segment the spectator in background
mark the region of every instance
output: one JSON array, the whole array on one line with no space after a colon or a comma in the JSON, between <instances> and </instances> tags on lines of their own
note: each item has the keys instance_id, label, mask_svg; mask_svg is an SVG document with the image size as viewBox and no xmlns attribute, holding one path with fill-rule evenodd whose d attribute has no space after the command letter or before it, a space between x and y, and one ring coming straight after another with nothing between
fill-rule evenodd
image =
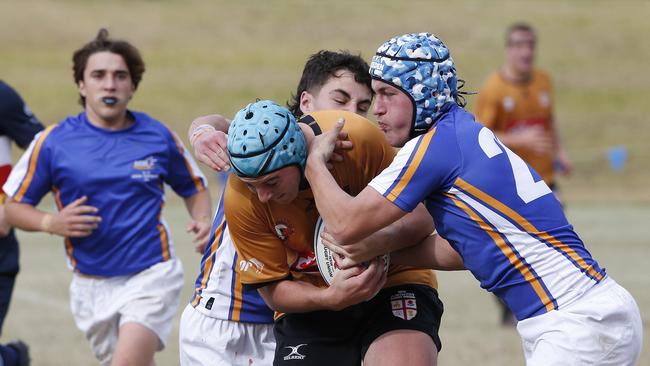
<instances>
[{"instance_id":1,"label":"spectator in background","mask_svg":"<svg viewBox=\"0 0 650 366\"><path fill-rule=\"evenodd\" d=\"M562 145L554 118L553 107L553 92L551 80L547 73L534 67L537 37L534 29L527 23L515 23L507 29L505 38L506 52L506 60L502 69L491 74L485 82L480 91L474 112L477 120L494 131L498 138L538 172L549 187L557 194L557 188L554 177L554 169L568 176L572 169L572 165ZM502 311L502 324L507 325L514 325L516 321L513 314L504 304L500 303Z\"/></svg>"},{"instance_id":2,"label":"spectator in background","mask_svg":"<svg viewBox=\"0 0 650 366\"><path fill-rule=\"evenodd\" d=\"M189 228L194 233L197 244L203 245L208 238L211 205L205 179L178 137L160 122L145 114L127 109L145 70L144 63L137 49L126 41L109 39L107 30L101 29L96 37L73 54L73 72L84 111L49 127L37 136L19 162L3 188L9 197L6 210L8 221L23 230L46 232L64 237L68 261L73 273L70 289L71 307L76 324L85 334L102 365L153 365L154 352L163 348L173 325L183 284L183 272L180 260L175 258L167 226L161 216L164 203L164 182L183 198L192 219ZM59 212L52 214L35 208L48 191L53 193Z\"/></svg>"},{"instance_id":3,"label":"spectator in background","mask_svg":"<svg viewBox=\"0 0 650 366\"><path fill-rule=\"evenodd\" d=\"M12 169L11 152L11 141L15 142L21 148L26 148L37 133L45 128L23 101L19 94L10 86L4 82L0 80L0 184L4 184ZM6 221L4 204L6 196L0 191L0 332L9 307L17 274L19 270L19 246L13 229ZM22 341L15 341L0 349L0 355L5 365L22 364L27 357L27 347Z\"/></svg>"}]
</instances>

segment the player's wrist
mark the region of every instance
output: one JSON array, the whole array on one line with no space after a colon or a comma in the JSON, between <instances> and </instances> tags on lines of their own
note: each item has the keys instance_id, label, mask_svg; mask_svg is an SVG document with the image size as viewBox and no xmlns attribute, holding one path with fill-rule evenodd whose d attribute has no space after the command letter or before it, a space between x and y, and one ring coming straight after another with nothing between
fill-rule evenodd
<instances>
[{"instance_id":1,"label":"player's wrist","mask_svg":"<svg viewBox=\"0 0 650 366\"><path fill-rule=\"evenodd\" d=\"M212 125L206 124L202 124L198 126L192 131L192 133L189 138L190 145L194 147L194 144L198 138L198 137L207 132L211 131L216 132L216 130Z\"/></svg>"},{"instance_id":2,"label":"player's wrist","mask_svg":"<svg viewBox=\"0 0 650 366\"><path fill-rule=\"evenodd\" d=\"M53 215L49 213L47 213L42 216L40 223L40 231L49 233L51 234L52 233L53 219Z\"/></svg>"}]
</instances>

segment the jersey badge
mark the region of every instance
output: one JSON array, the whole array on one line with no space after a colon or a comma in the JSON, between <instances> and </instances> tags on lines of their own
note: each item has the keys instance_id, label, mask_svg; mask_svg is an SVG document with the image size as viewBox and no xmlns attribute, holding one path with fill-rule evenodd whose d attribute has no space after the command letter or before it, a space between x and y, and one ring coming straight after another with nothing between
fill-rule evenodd
<instances>
[{"instance_id":1,"label":"jersey badge","mask_svg":"<svg viewBox=\"0 0 650 366\"><path fill-rule=\"evenodd\" d=\"M290 235L294 233L294 230L286 223L282 221L280 221L276 224L275 228L276 236L283 241L287 241Z\"/></svg>"},{"instance_id":2,"label":"jersey badge","mask_svg":"<svg viewBox=\"0 0 650 366\"><path fill-rule=\"evenodd\" d=\"M539 100L539 104L544 108L545 108L549 107L550 103L550 97L547 91L542 91L539 96L538 98Z\"/></svg>"},{"instance_id":3,"label":"jersey badge","mask_svg":"<svg viewBox=\"0 0 650 366\"><path fill-rule=\"evenodd\" d=\"M399 318L406 320L410 320L417 315L417 306L416 299L414 293L403 291L399 291L395 294L390 297L391 307L393 315Z\"/></svg>"},{"instance_id":4,"label":"jersey badge","mask_svg":"<svg viewBox=\"0 0 650 366\"><path fill-rule=\"evenodd\" d=\"M506 110L504 111L510 112L514 109L515 105L515 102L513 98L509 96L505 96L502 102L503 104L503 108Z\"/></svg>"},{"instance_id":5,"label":"jersey badge","mask_svg":"<svg viewBox=\"0 0 650 366\"><path fill-rule=\"evenodd\" d=\"M158 161L154 156L150 156L146 158L141 160L135 160L133 164L133 168L138 172L132 174L131 177L132 179L141 180L147 182L158 179L158 174L153 173L153 169L154 170Z\"/></svg>"}]
</instances>

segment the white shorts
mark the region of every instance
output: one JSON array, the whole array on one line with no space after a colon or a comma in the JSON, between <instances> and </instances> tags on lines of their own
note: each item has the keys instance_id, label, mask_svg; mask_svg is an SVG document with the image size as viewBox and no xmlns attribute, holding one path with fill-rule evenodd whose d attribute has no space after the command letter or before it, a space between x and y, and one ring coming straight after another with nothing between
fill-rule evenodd
<instances>
[{"instance_id":1,"label":"white shorts","mask_svg":"<svg viewBox=\"0 0 650 366\"><path fill-rule=\"evenodd\" d=\"M517 330L521 334L527 366L552 365L556 366L567 365L608 365L617 366L634 365L640 354L642 339L642 324L639 309L632 296L612 279L608 277L589 290L579 299L559 310L554 310L542 315L523 320L518 323Z\"/></svg>"},{"instance_id":2,"label":"white shorts","mask_svg":"<svg viewBox=\"0 0 650 366\"><path fill-rule=\"evenodd\" d=\"M103 364L110 363L117 341L119 327L126 322L136 322L153 331L160 338L158 350L162 350L173 326L173 320L179 305L179 299L183 284L183 269L180 260L173 258L130 276L103 277L93 277L74 274L70 287L71 310L77 326L86 336L96 357Z\"/></svg>"},{"instance_id":3,"label":"white shorts","mask_svg":"<svg viewBox=\"0 0 650 366\"><path fill-rule=\"evenodd\" d=\"M272 365L275 351L275 341L273 331L273 324L263 324L236 322L209 317L188 304L183 312L180 322L180 332L179 336L180 350L180 366L215 365Z\"/></svg>"}]
</instances>

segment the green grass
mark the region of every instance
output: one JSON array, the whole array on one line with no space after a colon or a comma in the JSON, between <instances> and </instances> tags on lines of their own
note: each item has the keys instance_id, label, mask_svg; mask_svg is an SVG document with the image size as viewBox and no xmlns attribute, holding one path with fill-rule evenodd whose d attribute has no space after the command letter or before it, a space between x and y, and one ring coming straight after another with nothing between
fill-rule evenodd
<instances>
[{"instance_id":1,"label":"green grass","mask_svg":"<svg viewBox=\"0 0 650 366\"><path fill-rule=\"evenodd\" d=\"M271 98L283 103L294 89L307 56L322 48L351 50L369 58L379 44L394 35L415 31L430 31L439 35L450 47L462 78L466 79L468 90L477 90L486 76L503 62L503 29L514 20L528 20L539 29L539 65L552 73L556 90L556 112L565 144L575 164L574 176L560 181L571 218L594 254L615 278L636 296L647 324L650 310L649 276L640 270L646 265L650 197L648 159L650 76L650 44L646 39L650 31L650 1L567 0L531 1L389 1L385 0L331 1L286 0L268 1L182 0L114 1L84 0L1 0L0 9L0 77L17 88L37 115L49 125L80 110L70 64L72 51L95 36L100 25L108 27L112 35L132 41L142 51L148 69L131 106L165 121L183 137L190 120L199 115L216 112L231 115L254 98ZM66 268L61 240L46 235L21 233L23 268L2 340L21 337L31 342L36 365L84 365L95 364L84 338L75 328L68 309L68 286L70 275ZM442 335L445 345L440 364L455 365L521 365L522 361L518 338L514 331L497 326L497 305L466 273L441 273L441 293L446 305ZM186 288L182 298L186 300L199 263L183 230L187 215L174 199L167 210L178 253L186 267ZM606 158L607 148L625 144L630 151L628 164L621 173L609 170ZM160 365L177 365L177 345L174 337L168 349L157 357ZM650 366L650 350L646 348L641 364Z\"/></svg>"}]
</instances>

